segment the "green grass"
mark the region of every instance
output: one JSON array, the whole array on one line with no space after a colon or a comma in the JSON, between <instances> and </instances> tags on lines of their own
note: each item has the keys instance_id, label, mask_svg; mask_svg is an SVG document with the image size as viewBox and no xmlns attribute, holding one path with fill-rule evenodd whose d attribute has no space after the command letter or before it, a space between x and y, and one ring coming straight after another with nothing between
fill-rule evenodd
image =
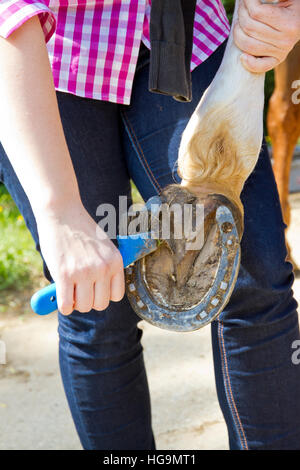
<instances>
[{"instance_id":1,"label":"green grass","mask_svg":"<svg viewBox=\"0 0 300 470\"><path fill-rule=\"evenodd\" d=\"M135 183L131 183L132 195L132 199L133 203L142 203L144 202L139 192L134 184Z\"/></svg>"},{"instance_id":2,"label":"green grass","mask_svg":"<svg viewBox=\"0 0 300 470\"><path fill-rule=\"evenodd\" d=\"M24 221L17 208L4 186L0 184L0 291L11 289L17 290L22 289L30 285L35 277L41 273L42 267L40 256L35 250L34 243L26 226Z\"/></svg>"}]
</instances>

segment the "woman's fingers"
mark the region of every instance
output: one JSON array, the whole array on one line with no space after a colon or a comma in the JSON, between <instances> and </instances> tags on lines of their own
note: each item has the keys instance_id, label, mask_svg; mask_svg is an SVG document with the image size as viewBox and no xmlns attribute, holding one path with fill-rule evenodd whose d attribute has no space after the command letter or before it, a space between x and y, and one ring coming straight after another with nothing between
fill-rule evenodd
<instances>
[{"instance_id":1,"label":"woman's fingers","mask_svg":"<svg viewBox=\"0 0 300 470\"><path fill-rule=\"evenodd\" d=\"M121 265L117 270L103 277L96 282L94 288L94 308L101 311L107 308L110 301L120 301L123 297L125 292L124 271Z\"/></svg>"},{"instance_id":2,"label":"woman's fingers","mask_svg":"<svg viewBox=\"0 0 300 470\"><path fill-rule=\"evenodd\" d=\"M99 279L94 285L94 303L93 308L96 310L100 311L104 310L108 307L110 299L110 279L106 277L106 278Z\"/></svg>"},{"instance_id":3,"label":"woman's fingers","mask_svg":"<svg viewBox=\"0 0 300 470\"><path fill-rule=\"evenodd\" d=\"M56 281L56 294L57 298L58 310L64 315L70 315L74 309L74 302L75 304L74 293L75 287L73 282L65 279L60 279Z\"/></svg>"},{"instance_id":4,"label":"woman's fingers","mask_svg":"<svg viewBox=\"0 0 300 470\"><path fill-rule=\"evenodd\" d=\"M299 0L288 0L272 5L269 3L264 5L261 0L241 0L238 13L238 20L235 25L234 30L234 40L237 45L245 55L241 60L247 69L257 73L262 73L269 70L285 60L288 54L300 38L300 4Z\"/></svg>"},{"instance_id":5,"label":"woman's fingers","mask_svg":"<svg viewBox=\"0 0 300 470\"><path fill-rule=\"evenodd\" d=\"M95 282L87 281L82 281L75 283L57 282L57 288L58 308L63 315L70 315L74 309L82 313L86 313L93 309L100 311L105 310L108 306L110 301L119 301L123 298L125 291L124 274L123 272L119 272L112 277L107 276L100 279Z\"/></svg>"},{"instance_id":6,"label":"woman's fingers","mask_svg":"<svg viewBox=\"0 0 300 470\"><path fill-rule=\"evenodd\" d=\"M238 22L241 28L245 34L253 38L264 42L268 44L277 44L282 40L282 36L279 31L265 24L250 17L249 13L247 9L242 2L240 5L239 10Z\"/></svg>"},{"instance_id":7,"label":"woman's fingers","mask_svg":"<svg viewBox=\"0 0 300 470\"><path fill-rule=\"evenodd\" d=\"M119 252L114 252L108 261L101 260L96 263L97 267L90 270L80 269L75 275L70 273L65 276L61 276L61 279L57 281L57 291L58 307L60 312L65 315L69 315L74 310L84 313L88 312L93 309L100 311L105 310L108 306L110 301L119 301L124 297L125 289L124 274L122 260L121 256Z\"/></svg>"},{"instance_id":8,"label":"woman's fingers","mask_svg":"<svg viewBox=\"0 0 300 470\"><path fill-rule=\"evenodd\" d=\"M125 288L124 275L123 271L120 271L111 278L110 291L110 299L115 302L120 301L123 297L125 292Z\"/></svg>"},{"instance_id":9,"label":"woman's fingers","mask_svg":"<svg viewBox=\"0 0 300 470\"><path fill-rule=\"evenodd\" d=\"M85 313L89 312L93 308L94 302L94 283L89 280L84 280L86 281L81 281L76 283L75 288L75 298L74 309L80 312Z\"/></svg>"},{"instance_id":10,"label":"woman's fingers","mask_svg":"<svg viewBox=\"0 0 300 470\"><path fill-rule=\"evenodd\" d=\"M267 57L265 56L274 57L280 59L284 52L280 49L276 47L271 44L260 41L254 38L249 36L242 30L241 26L237 23L234 29L234 37L236 45L245 53L255 56L260 57Z\"/></svg>"},{"instance_id":11,"label":"woman's fingers","mask_svg":"<svg viewBox=\"0 0 300 470\"><path fill-rule=\"evenodd\" d=\"M247 10L251 18L277 30L281 31L288 21L289 16L285 10L286 6L290 6L291 2L289 1L279 2L278 4L264 3L260 0L243 0L242 2Z\"/></svg>"},{"instance_id":12,"label":"woman's fingers","mask_svg":"<svg viewBox=\"0 0 300 470\"><path fill-rule=\"evenodd\" d=\"M248 54L242 54L241 56L241 60L243 64L246 69L253 73L265 73L270 70L274 68L279 64L279 60L273 57L255 57Z\"/></svg>"}]
</instances>

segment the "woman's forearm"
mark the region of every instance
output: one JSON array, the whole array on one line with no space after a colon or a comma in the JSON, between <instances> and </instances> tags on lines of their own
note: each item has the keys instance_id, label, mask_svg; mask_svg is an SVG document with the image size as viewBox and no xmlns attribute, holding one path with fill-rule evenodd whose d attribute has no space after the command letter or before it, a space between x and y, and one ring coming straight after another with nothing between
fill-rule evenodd
<instances>
[{"instance_id":1,"label":"woman's forearm","mask_svg":"<svg viewBox=\"0 0 300 470\"><path fill-rule=\"evenodd\" d=\"M110 300L117 301L124 296L124 278L122 256L114 245L89 215L81 203L77 182L63 131L44 37L38 18L34 17L5 39L0 39L0 139L31 203L37 222L41 250L50 273L56 284L58 306L61 313L70 314L74 309L87 312L94 308L98 310L106 309Z\"/></svg>"},{"instance_id":2,"label":"woman's forearm","mask_svg":"<svg viewBox=\"0 0 300 470\"><path fill-rule=\"evenodd\" d=\"M7 39L0 38L0 140L29 199L37 217L48 210L55 210L75 201L80 200L77 182L62 127L51 70L43 33L38 17L34 16L24 24Z\"/></svg>"}]
</instances>

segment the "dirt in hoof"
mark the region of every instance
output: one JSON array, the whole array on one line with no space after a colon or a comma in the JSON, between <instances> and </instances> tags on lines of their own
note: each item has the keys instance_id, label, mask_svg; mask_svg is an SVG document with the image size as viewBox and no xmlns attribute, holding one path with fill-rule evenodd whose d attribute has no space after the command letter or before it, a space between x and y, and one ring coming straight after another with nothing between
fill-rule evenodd
<instances>
[{"instance_id":1,"label":"dirt in hoof","mask_svg":"<svg viewBox=\"0 0 300 470\"><path fill-rule=\"evenodd\" d=\"M144 280L155 303L180 311L191 308L199 303L213 284L218 270L221 253L221 239L215 218L217 208L224 202L221 196L221 200L215 195L209 195L198 197L179 185L170 185L164 189L161 195L162 202L168 204L171 210L172 203L182 205L187 204L192 205L192 213L194 218L196 205L203 204L204 215L199 227L199 221L195 232L200 236L202 231L203 243L200 249L194 250L188 249L189 233L180 239L174 238L175 224L172 228L170 238L164 240L156 251L143 260L143 270Z\"/></svg>"},{"instance_id":2,"label":"dirt in hoof","mask_svg":"<svg viewBox=\"0 0 300 470\"><path fill-rule=\"evenodd\" d=\"M165 244L161 245L157 251L147 257L145 261L145 278L148 288L156 303L165 306L180 310L190 309L193 306L198 304L213 284L219 264L219 254L220 248L218 244L218 233L216 227L212 227L206 242L203 248L200 252L186 253L178 266L176 263L175 257Z\"/></svg>"}]
</instances>

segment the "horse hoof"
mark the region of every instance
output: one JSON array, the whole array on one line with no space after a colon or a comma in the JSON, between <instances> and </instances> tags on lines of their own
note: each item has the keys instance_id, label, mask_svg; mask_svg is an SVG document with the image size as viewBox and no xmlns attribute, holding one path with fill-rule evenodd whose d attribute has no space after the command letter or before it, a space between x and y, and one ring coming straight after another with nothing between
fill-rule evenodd
<instances>
[{"instance_id":1,"label":"horse hoof","mask_svg":"<svg viewBox=\"0 0 300 470\"><path fill-rule=\"evenodd\" d=\"M180 185L170 185L163 190L160 196L161 205L155 216L159 226L158 235L160 242L156 251L148 255L126 269L126 290L128 298L135 312L143 319L158 327L176 331L193 331L205 326L217 317L228 302L237 278L240 262L240 241L243 229L241 213L231 202L222 195L211 194L196 196ZM166 231L165 217L168 217L170 232Z\"/></svg>"}]
</instances>

